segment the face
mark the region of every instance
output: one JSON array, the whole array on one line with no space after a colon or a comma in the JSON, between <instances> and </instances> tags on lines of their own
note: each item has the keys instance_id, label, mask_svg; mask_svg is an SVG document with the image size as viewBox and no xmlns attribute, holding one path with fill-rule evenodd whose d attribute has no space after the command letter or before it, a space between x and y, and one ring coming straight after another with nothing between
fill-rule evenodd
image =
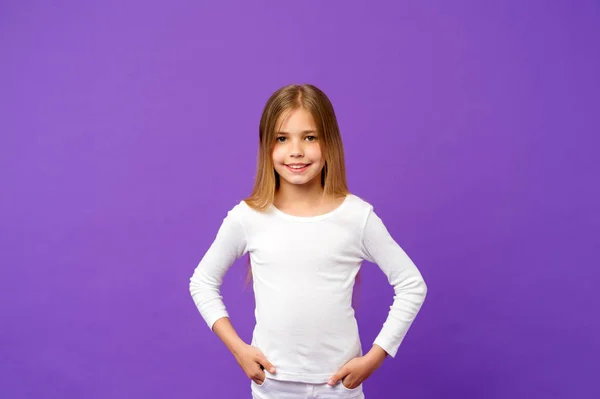
<instances>
[{"instance_id":1,"label":"face","mask_svg":"<svg viewBox=\"0 0 600 399\"><path fill-rule=\"evenodd\" d=\"M299 185L321 184L320 176L325 163L321 150L320 142L321 138L311 114L303 108L299 108L287 113L283 113L277 124L279 128L275 135L276 139L272 155L275 171L279 174L281 187L286 184Z\"/></svg>"}]
</instances>

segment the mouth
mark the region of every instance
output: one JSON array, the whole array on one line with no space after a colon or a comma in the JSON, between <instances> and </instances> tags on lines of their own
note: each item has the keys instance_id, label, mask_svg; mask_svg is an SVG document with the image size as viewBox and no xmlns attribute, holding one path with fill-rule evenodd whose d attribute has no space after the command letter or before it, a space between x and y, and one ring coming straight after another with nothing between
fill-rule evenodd
<instances>
[{"instance_id":1,"label":"mouth","mask_svg":"<svg viewBox=\"0 0 600 399\"><path fill-rule=\"evenodd\" d=\"M285 167L293 173L300 173L306 171L311 164L286 164Z\"/></svg>"}]
</instances>

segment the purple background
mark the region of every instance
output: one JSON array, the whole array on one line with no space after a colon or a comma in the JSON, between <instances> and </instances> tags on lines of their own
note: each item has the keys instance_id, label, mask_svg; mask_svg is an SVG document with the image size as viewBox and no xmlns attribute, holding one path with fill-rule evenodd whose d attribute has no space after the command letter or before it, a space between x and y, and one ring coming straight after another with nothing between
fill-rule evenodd
<instances>
[{"instance_id":1,"label":"purple background","mask_svg":"<svg viewBox=\"0 0 600 399\"><path fill-rule=\"evenodd\" d=\"M4 1L0 7L0 266L0 398L249 398L249 382L226 349L203 322L188 293L188 280L229 209L250 192L254 177L259 115L268 96L283 84L311 82L322 88L334 103L344 139L350 190L370 202L423 273L430 293L396 358L390 359L364 384L368 398L598 398L599 302L592 285L599 280L598 152L600 127L600 6L594 1L529 1L321 2L73 1ZM365 264L358 300L358 318L365 349L369 348L391 305L392 291L377 266ZM229 272L222 290L236 329L248 341L253 325L252 290L244 285L245 265L241 260Z\"/></svg>"}]
</instances>

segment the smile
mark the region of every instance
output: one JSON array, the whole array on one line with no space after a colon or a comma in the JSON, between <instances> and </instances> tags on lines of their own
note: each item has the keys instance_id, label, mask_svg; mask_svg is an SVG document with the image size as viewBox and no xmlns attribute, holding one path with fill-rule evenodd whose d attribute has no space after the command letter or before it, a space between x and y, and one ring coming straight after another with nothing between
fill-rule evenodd
<instances>
[{"instance_id":1,"label":"smile","mask_svg":"<svg viewBox=\"0 0 600 399\"><path fill-rule=\"evenodd\" d=\"M295 164L293 165L285 165L287 169L294 173L300 173L306 171L311 164Z\"/></svg>"}]
</instances>

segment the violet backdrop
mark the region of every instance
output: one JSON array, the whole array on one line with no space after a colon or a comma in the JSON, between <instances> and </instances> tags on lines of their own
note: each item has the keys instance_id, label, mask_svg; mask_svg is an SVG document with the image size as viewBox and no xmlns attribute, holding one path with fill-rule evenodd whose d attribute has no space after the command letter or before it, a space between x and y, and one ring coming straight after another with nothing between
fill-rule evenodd
<instances>
[{"instance_id":1,"label":"violet backdrop","mask_svg":"<svg viewBox=\"0 0 600 399\"><path fill-rule=\"evenodd\" d=\"M371 202L395 238L420 268L430 292L396 358L388 360L365 384L366 398L598 398L599 300L594 288L599 279L598 153L600 126L600 5L593 1L303 1L111 1L4 1L0 7L0 398L249 398L249 382L230 354L202 321L188 293L189 277L213 239L226 212L251 191L255 170L259 116L271 92L288 83L313 83L325 90L335 106L344 140L350 191ZM357 316L366 351L386 318L393 292L377 266L365 263L359 288ZM239 260L227 276L222 291L236 329L249 342L253 325L253 295L244 282L246 266Z\"/></svg>"}]
</instances>

